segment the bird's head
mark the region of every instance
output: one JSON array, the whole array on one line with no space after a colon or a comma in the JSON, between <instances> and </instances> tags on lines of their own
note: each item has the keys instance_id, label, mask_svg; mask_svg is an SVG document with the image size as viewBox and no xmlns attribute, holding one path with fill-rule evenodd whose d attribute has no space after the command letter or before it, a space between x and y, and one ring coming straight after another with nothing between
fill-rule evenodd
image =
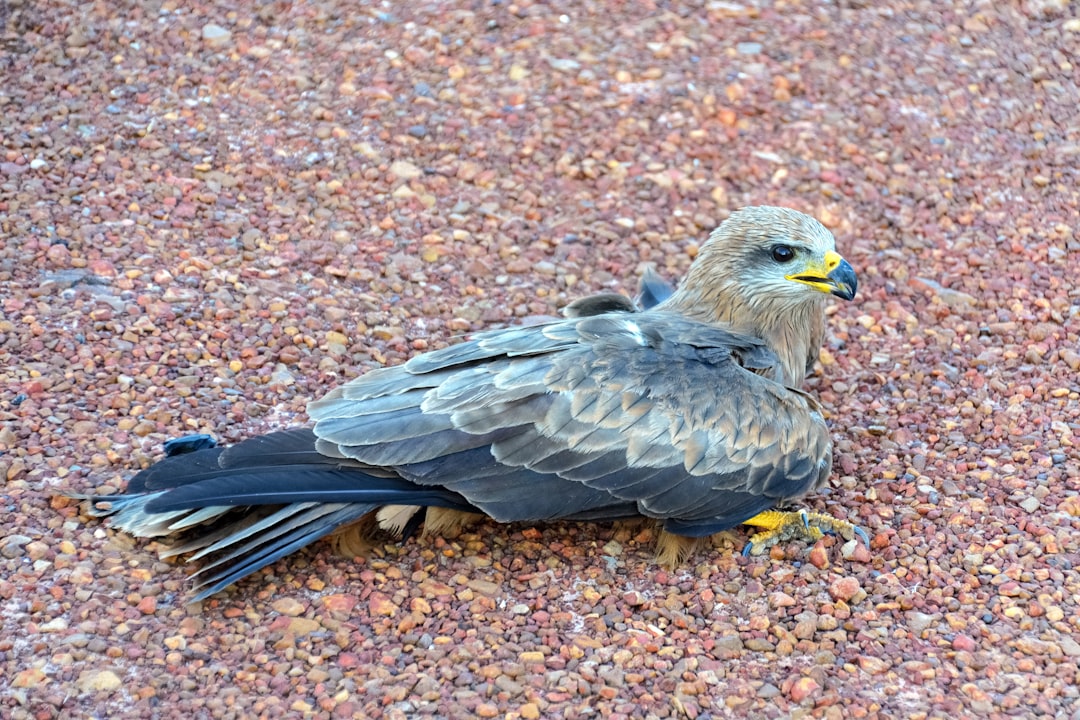
<instances>
[{"instance_id":1,"label":"bird's head","mask_svg":"<svg viewBox=\"0 0 1080 720\"><path fill-rule=\"evenodd\" d=\"M848 300L855 298L857 280L853 267L836 251L834 237L821 223L802 213L785 208L761 206L744 208L735 212L711 234L688 273L684 286L704 298L714 297L718 301L765 304L778 310L807 303L818 304L824 295L832 295Z\"/></svg>"},{"instance_id":2,"label":"bird's head","mask_svg":"<svg viewBox=\"0 0 1080 720\"><path fill-rule=\"evenodd\" d=\"M655 308L659 312L676 312L709 323L721 324L764 341L780 362L774 378L789 387L798 387L818 355L824 335L824 303L829 294L849 300L854 298L858 284L852 267L836 252L832 234L815 219L794 210L766 206L745 208L732 214L705 242L676 292Z\"/></svg>"}]
</instances>

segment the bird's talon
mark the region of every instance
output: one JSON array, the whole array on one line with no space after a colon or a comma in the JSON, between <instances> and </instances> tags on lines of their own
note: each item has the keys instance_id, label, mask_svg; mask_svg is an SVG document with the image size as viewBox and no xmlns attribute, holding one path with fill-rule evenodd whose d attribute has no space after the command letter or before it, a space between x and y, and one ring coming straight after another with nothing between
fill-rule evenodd
<instances>
[{"instance_id":1,"label":"bird's talon","mask_svg":"<svg viewBox=\"0 0 1080 720\"><path fill-rule=\"evenodd\" d=\"M847 540L857 537L861 538L869 548L869 537L861 528L853 524L822 513L810 512L805 509L787 511L766 511L745 522L763 529L759 532L754 534L742 551L744 557L761 554L773 545L792 540L801 540L811 543L815 542L826 534L838 535Z\"/></svg>"}]
</instances>

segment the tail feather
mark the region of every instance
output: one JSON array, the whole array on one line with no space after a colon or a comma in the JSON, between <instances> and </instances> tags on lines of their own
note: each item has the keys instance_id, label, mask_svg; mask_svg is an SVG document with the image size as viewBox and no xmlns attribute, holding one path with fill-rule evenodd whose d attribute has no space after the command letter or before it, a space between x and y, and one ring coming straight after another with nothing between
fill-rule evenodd
<instances>
[{"instance_id":1,"label":"tail feather","mask_svg":"<svg viewBox=\"0 0 1080 720\"><path fill-rule=\"evenodd\" d=\"M316 439L310 429L296 429L254 438L227 448L203 446L175 453L134 477L125 494L110 496L76 496L89 502L90 515L111 516L114 526L139 537L177 536L178 541L160 551L163 557L190 555L189 560L206 559L207 564L198 571L199 585L195 600L205 598L237 580L264 567L295 550L343 528L385 505L433 506L468 512L478 511L462 495L438 486L421 486L398 477L370 474L353 460L325 456L316 450Z\"/></svg>"},{"instance_id":2,"label":"tail feather","mask_svg":"<svg viewBox=\"0 0 1080 720\"><path fill-rule=\"evenodd\" d=\"M223 470L218 460L224 449L220 447L214 447L166 457L150 467L139 472L128 481L125 492L130 495L137 495L170 489L186 483L212 478L220 475Z\"/></svg>"},{"instance_id":3,"label":"tail feather","mask_svg":"<svg viewBox=\"0 0 1080 720\"><path fill-rule=\"evenodd\" d=\"M288 523L288 530L278 533L267 543L267 536L259 535L230 554L226 561L217 561L211 565L200 569L199 573L216 570L200 578L192 601L197 602L216 593L240 579L265 567L285 556L332 533L339 528L355 521L375 508L370 505L351 503L348 504L319 505L312 509L331 512L308 512ZM281 510L289 510L291 505Z\"/></svg>"},{"instance_id":4,"label":"tail feather","mask_svg":"<svg viewBox=\"0 0 1080 720\"><path fill-rule=\"evenodd\" d=\"M348 505L346 504L297 503L285 506L258 522L200 551L200 557L213 553L220 553L214 559L203 564L192 576L196 577L220 567L227 567L243 556L253 552L263 546L274 547L279 538L288 541L295 536L304 534L327 516L336 513ZM357 509L363 515L373 507L360 505Z\"/></svg>"},{"instance_id":5,"label":"tail feather","mask_svg":"<svg viewBox=\"0 0 1080 720\"><path fill-rule=\"evenodd\" d=\"M433 505L471 511L477 511L462 495L438 486L419 486L401 478L371 476L354 469L334 469L295 466L275 468L271 470L261 468L234 470L228 475L194 483L149 496L145 504L145 512L161 513L212 506L285 505L307 502L324 502Z\"/></svg>"},{"instance_id":6,"label":"tail feather","mask_svg":"<svg viewBox=\"0 0 1080 720\"><path fill-rule=\"evenodd\" d=\"M169 532L178 532L193 527L211 522L231 509L225 506L209 506L204 507L182 517L168 526Z\"/></svg>"},{"instance_id":7,"label":"tail feather","mask_svg":"<svg viewBox=\"0 0 1080 720\"><path fill-rule=\"evenodd\" d=\"M295 428L248 439L230 447L213 446L170 455L132 477L126 487L126 494L140 494L160 490L167 490L194 483L229 476L235 469L273 468L283 466L311 466L315 467L342 466L341 459L327 457L317 451L314 432L309 428Z\"/></svg>"},{"instance_id":8,"label":"tail feather","mask_svg":"<svg viewBox=\"0 0 1080 720\"><path fill-rule=\"evenodd\" d=\"M230 532L214 542L203 544L200 550L196 542L203 542L201 538L186 544L193 550L197 550L188 560L197 560L232 546L234 550L220 556L214 561L203 566L195 575L217 566L239 555L261 543L271 540L304 522L304 516L297 517L299 513L304 513L314 507L329 507L314 503L298 503L285 506L263 515L251 523L234 523L227 528ZM239 547L234 546L250 537L256 541ZM291 518L292 525L283 521ZM324 514L334 510L330 508Z\"/></svg>"},{"instance_id":9,"label":"tail feather","mask_svg":"<svg viewBox=\"0 0 1080 720\"><path fill-rule=\"evenodd\" d=\"M256 524L277 510L277 505L257 508L245 508L241 510L234 508L226 508L233 516L213 526L204 527L186 534L182 540L178 538L158 551L161 558L177 557L197 552L224 539L242 532L250 525ZM188 558L189 562L198 558L193 556ZM200 557L205 553L199 553Z\"/></svg>"},{"instance_id":10,"label":"tail feather","mask_svg":"<svg viewBox=\"0 0 1080 720\"><path fill-rule=\"evenodd\" d=\"M168 536L192 524L186 520L193 515L199 515L202 524L232 509L228 507L201 507L194 512L188 508L161 513L146 511L146 504L160 496L164 491L154 493L110 495L99 495L71 493L67 496L79 500L85 501L85 510L89 516L97 518L109 517L114 526L137 537L153 537Z\"/></svg>"}]
</instances>

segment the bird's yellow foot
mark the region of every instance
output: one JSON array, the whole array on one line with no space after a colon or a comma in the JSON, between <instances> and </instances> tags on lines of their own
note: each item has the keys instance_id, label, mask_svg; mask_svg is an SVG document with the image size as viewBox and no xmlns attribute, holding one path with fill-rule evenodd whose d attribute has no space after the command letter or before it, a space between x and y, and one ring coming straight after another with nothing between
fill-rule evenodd
<instances>
[{"instance_id":1,"label":"bird's yellow foot","mask_svg":"<svg viewBox=\"0 0 1080 720\"><path fill-rule=\"evenodd\" d=\"M742 523L764 529L754 534L743 550L743 556L760 555L776 544L793 540L803 540L814 543L826 533L840 535L847 541L859 536L869 548L869 536L859 527L846 521L837 519L825 514L800 509L796 511L785 511L775 510L765 511Z\"/></svg>"}]
</instances>

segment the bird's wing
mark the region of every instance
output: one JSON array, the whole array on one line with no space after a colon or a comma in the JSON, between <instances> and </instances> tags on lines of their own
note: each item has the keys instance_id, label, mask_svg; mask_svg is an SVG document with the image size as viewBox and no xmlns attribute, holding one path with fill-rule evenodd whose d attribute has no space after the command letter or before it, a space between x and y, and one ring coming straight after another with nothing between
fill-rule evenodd
<instances>
[{"instance_id":1,"label":"bird's wing","mask_svg":"<svg viewBox=\"0 0 1080 720\"><path fill-rule=\"evenodd\" d=\"M583 297L571 302L562 309L562 314L569 318L578 318L612 312L624 312L633 313L652 308L672 295L675 288L656 272L655 267L648 265L640 279L637 302L624 295L616 293L604 293Z\"/></svg>"},{"instance_id":2,"label":"bird's wing","mask_svg":"<svg viewBox=\"0 0 1080 720\"><path fill-rule=\"evenodd\" d=\"M638 302L642 309L646 310L659 304L672 295L675 290L674 286L661 276L652 264L646 266L645 270L639 282Z\"/></svg>"},{"instance_id":3,"label":"bird's wing","mask_svg":"<svg viewBox=\"0 0 1080 720\"><path fill-rule=\"evenodd\" d=\"M634 313L640 310L633 300L624 295L616 293L602 293L584 297L573 301L562 308L562 314L569 318L576 318L613 312L621 312Z\"/></svg>"},{"instance_id":4,"label":"bird's wing","mask_svg":"<svg viewBox=\"0 0 1080 720\"><path fill-rule=\"evenodd\" d=\"M309 405L320 452L371 467L390 469L416 484L444 486L500 521L643 515L666 520L668 529L686 535L705 535L734 525L783 499L801 496L824 480L831 462L831 443L821 415L813 400L764 376L777 360L759 341L668 312L627 314L617 312L482 334L465 343L420 356L400 366L372 371Z\"/></svg>"}]
</instances>

